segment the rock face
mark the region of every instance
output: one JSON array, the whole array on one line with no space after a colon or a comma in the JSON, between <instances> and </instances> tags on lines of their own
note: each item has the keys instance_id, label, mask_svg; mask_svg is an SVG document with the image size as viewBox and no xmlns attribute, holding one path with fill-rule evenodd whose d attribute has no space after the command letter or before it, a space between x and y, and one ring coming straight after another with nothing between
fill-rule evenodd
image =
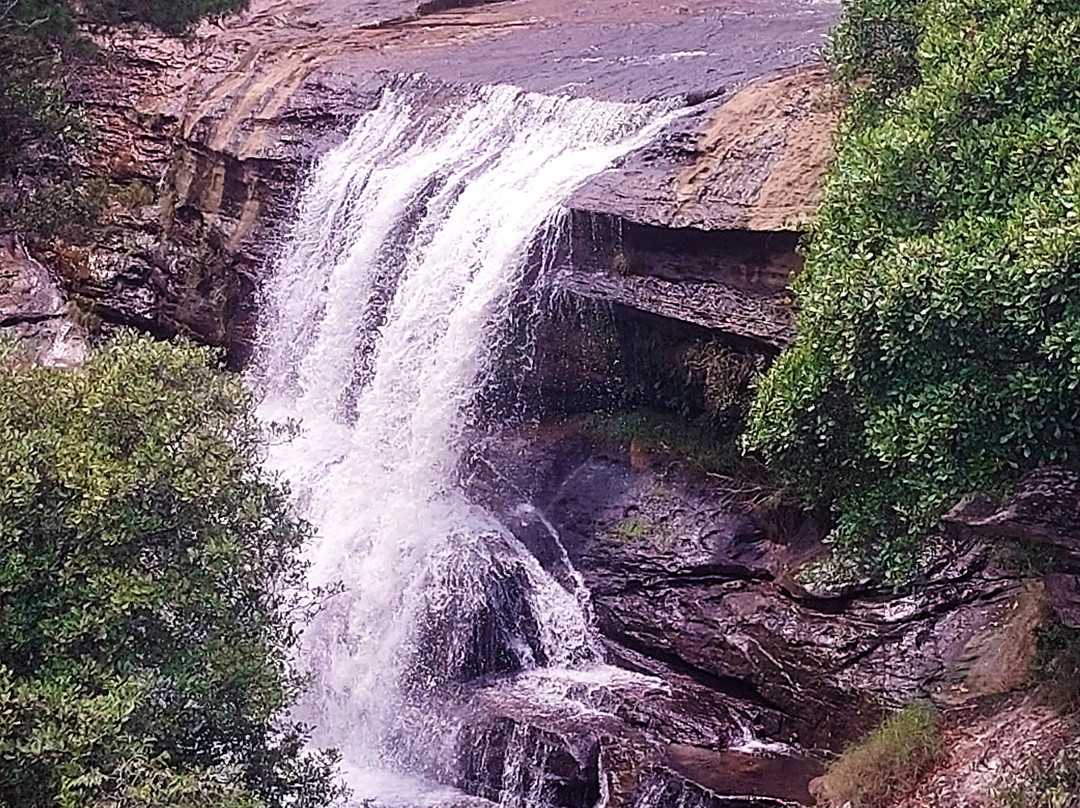
<instances>
[{"instance_id":1,"label":"rock face","mask_svg":"<svg viewBox=\"0 0 1080 808\"><path fill-rule=\"evenodd\" d=\"M830 86L826 68L810 64L758 79L707 111L691 138L678 138L679 148L665 142L652 160L630 160L626 166L593 179L577 192L571 202L576 209L613 214L632 222L672 229L691 228L708 231L790 232L808 224L819 202L822 174L831 156L831 139L840 107ZM673 175L669 170L672 162L679 168Z\"/></svg>"},{"instance_id":2,"label":"rock face","mask_svg":"<svg viewBox=\"0 0 1080 808\"><path fill-rule=\"evenodd\" d=\"M79 364L83 359L85 350L83 330L68 316L69 307L66 299L51 278L46 268L30 256L22 246L10 238L0 240L0 332L7 338L17 339L32 352L31 361L44 366L69 366Z\"/></svg>"},{"instance_id":3,"label":"rock face","mask_svg":"<svg viewBox=\"0 0 1080 808\"><path fill-rule=\"evenodd\" d=\"M1022 480L1004 504L985 497L975 497L961 503L946 516L946 521L957 534L966 537L1016 541L1022 545L1042 551L1047 557L1042 562L1052 570L1045 578L1046 596L1055 616L1063 625L1080 629L1080 475L1072 469L1049 467L1034 471Z\"/></svg>"},{"instance_id":4,"label":"rock face","mask_svg":"<svg viewBox=\"0 0 1080 808\"><path fill-rule=\"evenodd\" d=\"M499 437L485 456L484 468L522 496L531 496L559 533L568 553L591 591L599 628L611 643L611 656L641 670L656 663L712 690L760 705L773 724L766 736L798 741L808 747L835 747L878 721L883 706L927 698L947 706L1022 686L1033 656L1035 631L1042 622L1045 599L1041 583L1026 581L997 559L988 544L973 537L945 536L922 568L923 584L910 593L863 585L835 590L800 582L798 571L822 553L816 521L791 509L769 510L756 506L731 481L697 473L670 458L635 456L629 446L599 442L576 429L562 428ZM501 494L477 472L477 497L498 508Z\"/></svg>"},{"instance_id":5,"label":"rock face","mask_svg":"<svg viewBox=\"0 0 1080 808\"><path fill-rule=\"evenodd\" d=\"M610 808L657 808L678 804L717 808L752 805L780 807L809 802L805 783L821 770L818 762L791 755L767 757L714 749L736 742L730 737L734 702L670 671L663 678L608 667L578 671L540 671L471 686L451 712L462 724L450 731L453 741L445 771L429 770L432 776L498 804L544 805L591 808L604 796Z\"/></svg>"},{"instance_id":6,"label":"rock face","mask_svg":"<svg viewBox=\"0 0 1080 808\"><path fill-rule=\"evenodd\" d=\"M707 330L731 335L762 346L766 350L778 350L790 345L794 338L794 315L789 297L785 295L759 296L745 293L725 283L713 281L670 281L651 275L624 275L568 269L557 274L552 282L559 291L581 299L613 304L694 325Z\"/></svg>"},{"instance_id":7,"label":"rock face","mask_svg":"<svg viewBox=\"0 0 1080 808\"><path fill-rule=\"evenodd\" d=\"M536 92L577 94L625 102L664 99L688 109L654 145L628 157L616 172L583 188L571 206L623 225L790 233L814 208L833 113L821 99L822 71L796 69L810 60L836 14L836 5L786 0L746 3L729 0L688 0L679 4L598 0L585 5L559 0L476 3L463 0L286 3L257 0L246 13L204 25L183 42L144 31L103 32L96 37L107 60L103 69L83 77L75 95L100 120L101 142L95 162L109 179L153 193L114 222L107 237L75 262L55 261L64 291L86 301L105 322L129 324L163 335L182 333L229 349L234 365L246 361L254 327L256 289L288 220L296 187L311 160L341 139L395 73L424 73L445 86L508 82ZM746 270L741 249L715 256L692 250L684 261L670 243L666 250L638 250L655 274L688 263L719 284ZM779 293L799 263L787 244L764 262L777 279L768 292ZM633 305L668 316L683 317L682 309L656 303L653 296L631 294ZM745 330L738 317L709 327ZM757 78L791 70L779 77L735 92ZM769 312L783 297L762 303Z\"/></svg>"}]
</instances>

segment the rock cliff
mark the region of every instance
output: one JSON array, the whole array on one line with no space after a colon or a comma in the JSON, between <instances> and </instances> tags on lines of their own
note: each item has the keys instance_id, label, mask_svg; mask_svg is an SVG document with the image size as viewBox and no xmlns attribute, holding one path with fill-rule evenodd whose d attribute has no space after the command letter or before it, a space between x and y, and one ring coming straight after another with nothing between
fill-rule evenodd
<instances>
[{"instance_id":1,"label":"rock cliff","mask_svg":"<svg viewBox=\"0 0 1080 808\"><path fill-rule=\"evenodd\" d=\"M254 326L254 296L279 238L287 228L295 187L312 159L340 140L394 74L422 72L431 78L430 105L463 84L511 83L531 91L568 93L627 102L667 99L687 110L658 141L580 191L571 204L580 216L603 220L611 232L624 230L637 274L695 279L700 285L688 298L656 282L626 281L611 272L613 254L624 250L621 240L596 243L592 258L566 277L566 290L745 336L776 348L791 338L785 283L799 265L791 234L808 220L816 202L834 112L820 68L807 67L836 13L835 5L787 0L747 3L689 0L676 4L593 2L584 7L564 0L519 0L499 3L437 2L256 2L246 13L203 25L183 41L140 30L97 32L103 63L76 82L75 95L99 123L97 169L122 185L153 191L114 219L106 237L82 252L56 244L47 256L67 294L85 300L106 323L129 324L164 335L182 333L228 349L235 365L245 362Z\"/></svg>"}]
</instances>

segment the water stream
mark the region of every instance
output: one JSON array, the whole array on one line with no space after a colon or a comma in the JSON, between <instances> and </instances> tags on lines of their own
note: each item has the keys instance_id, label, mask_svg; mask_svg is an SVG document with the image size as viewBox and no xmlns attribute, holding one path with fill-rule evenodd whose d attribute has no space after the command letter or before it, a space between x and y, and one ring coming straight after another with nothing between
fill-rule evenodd
<instances>
[{"instance_id":1,"label":"water stream","mask_svg":"<svg viewBox=\"0 0 1080 808\"><path fill-rule=\"evenodd\" d=\"M297 710L299 718L316 727L315 743L340 748L359 795L379 792L384 803L403 789L416 805L416 789L380 772L408 770L441 723L437 706L449 689L480 676L507 671L595 669L600 662L580 578L569 588L556 582L495 518L466 500L456 478L465 432L475 415L475 400L501 347L520 286L570 192L581 182L655 136L672 113L666 105L628 105L535 95L500 86L450 92L407 78L386 89L378 106L359 120L349 138L318 163L302 192L296 221L265 292L264 319L253 380L261 395L263 418L296 424L296 437L274 448L270 461L290 482L304 514L319 530L310 556L312 584L343 586L304 632L299 663L313 674L313 687ZM431 804L449 804L436 789Z\"/></svg>"}]
</instances>

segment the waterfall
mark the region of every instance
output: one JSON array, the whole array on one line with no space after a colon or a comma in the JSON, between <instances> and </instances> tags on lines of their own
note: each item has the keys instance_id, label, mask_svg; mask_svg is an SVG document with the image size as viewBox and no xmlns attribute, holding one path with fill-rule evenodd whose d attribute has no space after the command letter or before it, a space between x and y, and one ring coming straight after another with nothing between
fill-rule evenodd
<instances>
[{"instance_id":1,"label":"waterfall","mask_svg":"<svg viewBox=\"0 0 1080 808\"><path fill-rule=\"evenodd\" d=\"M653 138L672 113L666 105L628 105L532 94L502 86L447 92L413 78L393 83L345 141L317 164L300 197L297 218L265 291L264 316L253 378L264 419L293 425L291 438L272 448L269 461L289 482L304 514L319 530L310 556L312 584L341 587L307 627L301 643L301 666L312 673L313 684L297 715L316 728L315 743L339 747L350 766L406 766L433 700L445 688L484 674L588 663L597 657L581 594L558 584L494 518L465 499L455 479L464 437L474 415L476 394L491 371L519 292L568 194L582 181Z\"/></svg>"}]
</instances>

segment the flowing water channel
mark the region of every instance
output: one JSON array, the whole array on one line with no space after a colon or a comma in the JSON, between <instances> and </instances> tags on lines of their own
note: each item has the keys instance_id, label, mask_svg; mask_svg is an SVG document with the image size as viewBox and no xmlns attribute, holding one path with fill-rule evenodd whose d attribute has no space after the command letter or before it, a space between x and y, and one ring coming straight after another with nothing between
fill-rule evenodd
<instances>
[{"instance_id":1,"label":"flowing water channel","mask_svg":"<svg viewBox=\"0 0 1080 808\"><path fill-rule=\"evenodd\" d=\"M456 476L466 433L476 415L476 402L508 333L519 293L563 215L562 203L579 183L654 137L675 112L666 104L628 105L531 94L502 86L448 92L405 78L385 91L377 107L360 119L347 140L320 160L302 192L296 221L265 291L265 314L254 380L261 393L263 418L295 424L295 436L273 449L271 462L291 484L303 513L319 530L310 558L313 585L341 587L304 632L300 663L313 677L313 686L296 713L316 729L315 744L340 748L358 801L374 797L378 804L458 804L460 793L421 789L408 772L445 772L450 783L468 718L446 707L464 684L493 674L516 672L505 698L552 705L626 673L604 666L590 623L587 591L575 575L557 583L495 517L468 501ZM501 804L543 806L542 783L524 769L545 765L536 748L514 734L503 744ZM553 528L525 502L519 514Z\"/></svg>"}]
</instances>

